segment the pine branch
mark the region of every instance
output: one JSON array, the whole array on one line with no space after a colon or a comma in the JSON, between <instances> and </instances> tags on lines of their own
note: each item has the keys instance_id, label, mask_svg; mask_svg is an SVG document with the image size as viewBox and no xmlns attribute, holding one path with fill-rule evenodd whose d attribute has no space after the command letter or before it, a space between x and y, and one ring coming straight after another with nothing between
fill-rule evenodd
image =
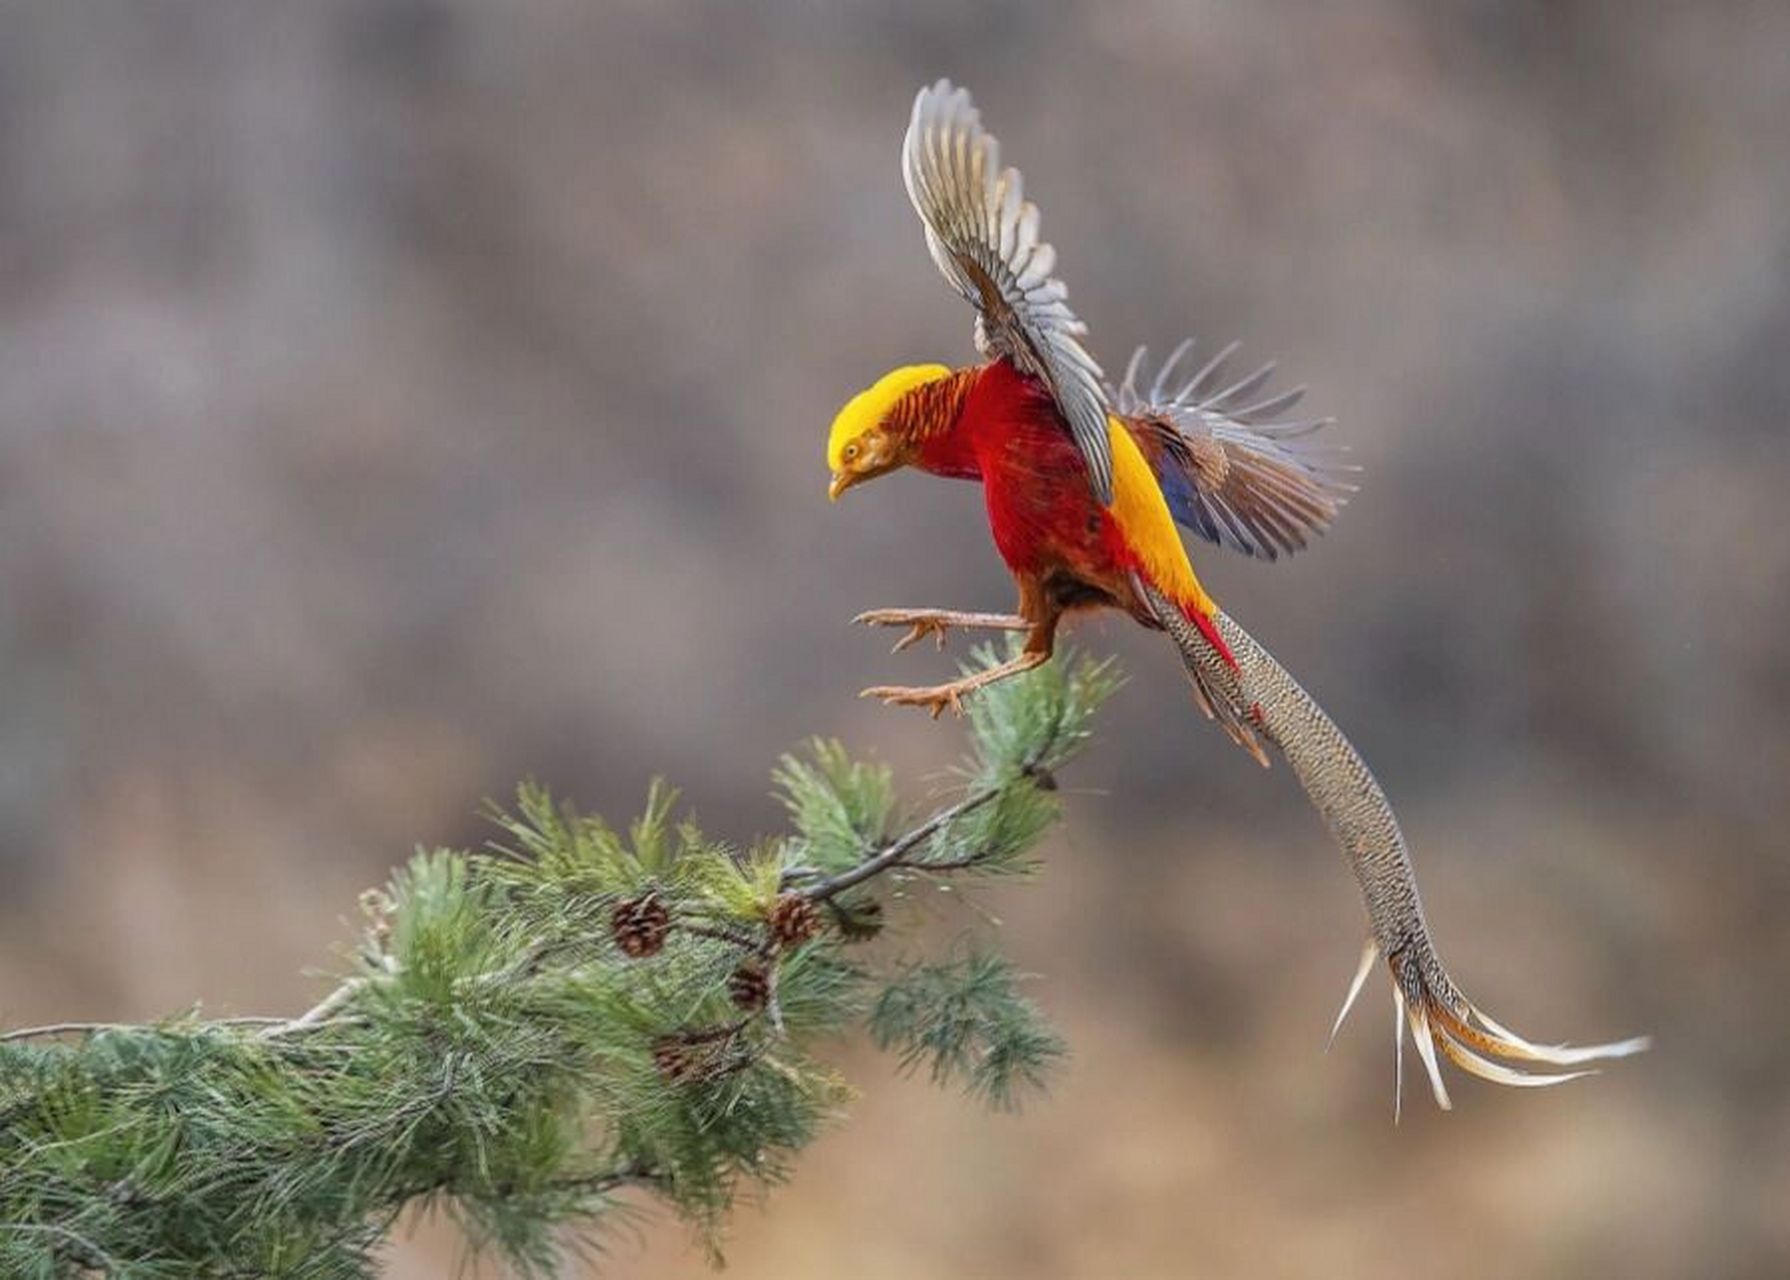
<instances>
[{"instance_id":1,"label":"pine branch","mask_svg":"<svg viewBox=\"0 0 1790 1280\"><path fill-rule=\"evenodd\" d=\"M912 865L905 860L924 841L930 838L953 821L970 813L995 799L1001 793L998 787L989 785L933 816L921 825L855 866L799 891L810 900L825 900L898 866ZM956 861L957 867L973 866L974 854ZM928 865L935 870L943 864L934 861Z\"/></svg>"},{"instance_id":2,"label":"pine branch","mask_svg":"<svg viewBox=\"0 0 1790 1280\"><path fill-rule=\"evenodd\" d=\"M924 817L898 822L892 777L823 741L783 761L775 776L794 830L741 851L675 817L676 793L655 783L642 815L624 834L524 786L513 811L491 811L502 836L488 851L424 853L362 903L367 922L336 987L298 1017L204 1020L189 1014L149 1026L65 1022L0 1034L0 1276L364 1278L375 1274L380 1243L406 1207L439 1202L523 1273L551 1274L564 1251L644 1202L669 1207L712 1246L739 1191L776 1182L849 1094L814 1051L862 1026L909 1065L1008 1107L1064 1052L999 955L982 945L903 965L863 945L917 913L896 913L919 878L988 879L1029 870L1028 853L1059 812L1053 774L1086 741L1091 714L1116 682L1107 666L1063 660L977 696L957 792Z\"/></svg>"}]
</instances>

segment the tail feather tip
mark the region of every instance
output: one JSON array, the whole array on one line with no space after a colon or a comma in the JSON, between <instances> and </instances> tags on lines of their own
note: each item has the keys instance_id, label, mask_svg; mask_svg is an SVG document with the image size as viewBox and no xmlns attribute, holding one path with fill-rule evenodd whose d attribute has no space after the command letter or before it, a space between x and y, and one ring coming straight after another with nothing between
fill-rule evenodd
<instances>
[{"instance_id":1,"label":"tail feather tip","mask_svg":"<svg viewBox=\"0 0 1790 1280\"><path fill-rule=\"evenodd\" d=\"M1651 1036L1639 1036L1598 1045L1538 1045L1516 1034L1455 994L1452 1001L1438 996L1419 983L1407 993L1406 976L1393 966L1396 1071L1395 1123L1402 1108L1404 1032L1409 1029L1437 1105L1447 1111L1452 1104L1440 1067L1440 1057L1469 1074L1499 1085L1530 1088L1550 1086L1600 1073L1595 1064L1632 1056L1651 1048ZM1329 1034L1332 1042L1354 1005L1381 950L1376 941L1370 940ZM1577 1068L1563 1071L1542 1071L1517 1063Z\"/></svg>"}]
</instances>

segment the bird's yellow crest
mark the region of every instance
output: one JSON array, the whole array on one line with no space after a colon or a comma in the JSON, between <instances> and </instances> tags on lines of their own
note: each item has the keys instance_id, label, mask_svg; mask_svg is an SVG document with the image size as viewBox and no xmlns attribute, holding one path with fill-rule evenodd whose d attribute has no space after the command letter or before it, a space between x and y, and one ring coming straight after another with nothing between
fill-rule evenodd
<instances>
[{"instance_id":1,"label":"bird's yellow crest","mask_svg":"<svg viewBox=\"0 0 1790 1280\"><path fill-rule=\"evenodd\" d=\"M943 364L918 364L899 367L886 374L846 403L833 422L829 438L827 459L830 469L841 470L845 445L882 421L892 406L903 396L916 387L950 375L951 369Z\"/></svg>"}]
</instances>

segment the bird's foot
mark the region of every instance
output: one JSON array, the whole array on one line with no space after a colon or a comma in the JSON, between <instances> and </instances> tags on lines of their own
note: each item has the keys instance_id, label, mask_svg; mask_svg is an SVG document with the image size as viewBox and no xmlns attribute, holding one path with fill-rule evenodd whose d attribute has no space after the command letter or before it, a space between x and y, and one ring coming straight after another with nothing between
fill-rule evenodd
<instances>
[{"instance_id":1,"label":"bird's foot","mask_svg":"<svg viewBox=\"0 0 1790 1280\"><path fill-rule=\"evenodd\" d=\"M1050 653L1042 649L1024 651L1008 661L964 676L947 684L925 687L879 686L863 690L860 697L874 697L889 705L917 706L926 709L936 719L947 708L960 718L964 713L961 698L974 691L1033 669L1049 661Z\"/></svg>"},{"instance_id":2,"label":"bird's foot","mask_svg":"<svg viewBox=\"0 0 1790 1280\"><path fill-rule=\"evenodd\" d=\"M935 720L947 709L960 718L964 713L961 697L980 685L967 679L936 686L915 687L895 686L878 686L864 689L859 697L875 698L890 706L913 706L927 710Z\"/></svg>"},{"instance_id":3,"label":"bird's foot","mask_svg":"<svg viewBox=\"0 0 1790 1280\"><path fill-rule=\"evenodd\" d=\"M854 624L872 626L906 626L910 630L894 644L891 652L901 652L931 635L941 651L945 646L946 633L952 628L1003 630L1025 630L1030 625L1022 618L1012 615L928 609L879 609L863 612L853 619Z\"/></svg>"}]
</instances>

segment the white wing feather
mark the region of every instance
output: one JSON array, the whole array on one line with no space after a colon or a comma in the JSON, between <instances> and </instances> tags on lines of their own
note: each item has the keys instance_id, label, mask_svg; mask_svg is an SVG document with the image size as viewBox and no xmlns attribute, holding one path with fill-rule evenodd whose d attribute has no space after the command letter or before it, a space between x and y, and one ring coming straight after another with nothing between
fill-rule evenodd
<instances>
[{"instance_id":1,"label":"white wing feather","mask_svg":"<svg viewBox=\"0 0 1790 1280\"><path fill-rule=\"evenodd\" d=\"M1107 432L1108 404L1101 369L1080 341L1087 328L1067 306L1065 285L1053 276L1055 250L1039 239L1038 209L1024 199L1022 178L1016 169L1000 169L998 141L984 129L968 92L942 80L918 93L903 148L903 174L908 193L924 224L927 247L949 284L978 310L977 347L987 358L1008 358L1020 370L1038 379L1051 394L1086 464L1091 487L1103 503L1111 502L1112 466Z\"/></svg>"}]
</instances>

